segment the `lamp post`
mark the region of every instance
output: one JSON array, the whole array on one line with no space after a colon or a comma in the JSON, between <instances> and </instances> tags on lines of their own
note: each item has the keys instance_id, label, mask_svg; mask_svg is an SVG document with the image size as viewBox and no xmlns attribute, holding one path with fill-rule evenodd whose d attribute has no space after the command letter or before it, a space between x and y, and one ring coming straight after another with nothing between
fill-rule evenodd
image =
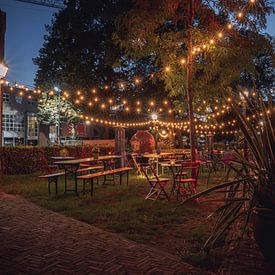
<instances>
[{"instance_id":1,"label":"lamp post","mask_svg":"<svg viewBox=\"0 0 275 275\"><path fill-rule=\"evenodd\" d=\"M3 133L2 129L3 113L3 96L2 83L2 79L6 76L8 69L8 67L2 63L0 63L0 95L0 144L2 147L3 143L3 137L2 133Z\"/></svg>"},{"instance_id":2,"label":"lamp post","mask_svg":"<svg viewBox=\"0 0 275 275\"><path fill-rule=\"evenodd\" d=\"M60 143L60 120L61 104L61 90L56 86L55 85L54 89L58 94L58 115L57 130L57 141L59 145Z\"/></svg>"}]
</instances>

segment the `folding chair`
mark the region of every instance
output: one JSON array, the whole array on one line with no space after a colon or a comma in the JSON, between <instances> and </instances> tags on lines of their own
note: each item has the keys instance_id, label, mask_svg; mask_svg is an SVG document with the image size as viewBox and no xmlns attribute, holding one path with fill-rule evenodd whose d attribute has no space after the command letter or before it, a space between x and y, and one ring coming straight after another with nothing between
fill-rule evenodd
<instances>
[{"instance_id":1,"label":"folding chair","mask_svg":"<svg viewBox=\"0 0 275 275\"><path fill-rule=\"evenodd\" d=\"M140 165L137 160L138 154L134 153L133 154L132 152L131 157L132 158L135 168L138 170L136 171L139 176L142 172L141 171L141 169Z\"/></svg>"},{"instance_id":2,"label":"folding chair","mask_svg":"<svg viewBox=\"0 0 275 275\"><path fill-rule=\"evenodd\" d=\"M137 174L140 175L142 174L141 165L143 166L143 169L145 169L147 173L149 169L149 171L150 173L149 162L148 158L144 157L141 155L135 154L131 154L131 156L133 160L135 166L137 170Z\"/></svg>"},{"instance_id":3,"label":"folding chair","mask_svg":"<svg viewBox=\"0 0 275 275\"><path fill-rule=\"evenodd\" d=\"M200 164L199 162L182 162L182 164L180 172L176 175L175 180L177 192L177 200L179 195L181 196L182 200L187 197L192 195L196 193L196 190L199 172ZM188 170L191 175L189 178L188 174Z\"/></svg>"},{"instance_id":4,"label":"folding chair","mask_svg":"<svg viewBox=\"0 0 275 275\"><path fill-rule=\"evenodd\" d=\"M140 165L142 173L144 174L150 186L150 189L148 193L145 198L147 201L147 199L156 200L162 198L164 198L168 200L169 202L169 197L165 189L166 185L169 183L170 179L168 178L159 178L157 175L155 170L153 166L149 162L148 166L153 176L152 178L149 177L147 171L144 164L142 164Z\"/></svg>"}]
</instances>

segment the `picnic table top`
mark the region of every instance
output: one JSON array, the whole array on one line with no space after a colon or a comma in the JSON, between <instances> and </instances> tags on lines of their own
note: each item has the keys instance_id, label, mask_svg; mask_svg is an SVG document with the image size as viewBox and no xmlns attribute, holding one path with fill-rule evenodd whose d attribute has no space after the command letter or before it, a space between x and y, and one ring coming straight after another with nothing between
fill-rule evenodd
<instances>
[{"instance_id":1,"label":"picnic table top","mask_svg":"<svg viewBox=\"0 0 275 275\"><path fill-rule=\"evenodd\" d=\"M141 156L148 158L160 158L164 156L177 155L181 155L185 153L181 152L183 153L175 152L177 153L167 152L163 152L159 154L155 153L144 154Z\"/></svg>"},{"instance_id":2,"label":"picnic table top","mask_svg":"<svg viewBox=\"0 0 275 275\"><path fill-rule=\"evenodd\" d=\"M56 160L71 160L76 158L77 157L69 156L52 156L51 159Z\"/></svg>"},{"instance_id":3,"label":"picnic table top","mask_svg":"<svg viewBox=\"0 0 275 275\"><path fill-rule=\"evenodd\" d=\"M102 160L103 161L105 160L118 159L122 157L119 155L106 155L104 156L100 156L97 158L92 157L88 158L73 159L69 160L58 161L54 162L55 164L62 165L70 165L84 163L94 161L98 161Z\"/></svg>"}]
</instances>

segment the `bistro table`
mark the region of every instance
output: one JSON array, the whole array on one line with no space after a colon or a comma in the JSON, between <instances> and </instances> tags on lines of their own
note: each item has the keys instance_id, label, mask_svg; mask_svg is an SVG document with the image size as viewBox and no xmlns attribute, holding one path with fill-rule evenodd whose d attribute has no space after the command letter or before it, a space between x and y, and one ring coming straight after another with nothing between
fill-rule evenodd
<instances>
[{"instance_id":1,"label":"bistro table","mask_svg":"<svg viewBox=\"0 0 275 275\"><path fill-rule=\"evenodd\" d=\"M80 167L80 163L86 163L102 161L104 165L104 170L105 170L111 166L110 161L121 158L121 156L119 155L106 155L104 156L100 156L97 158L92 157L88 158L73 159L67 160L57 161L53 163L57 164L60 168L65 170L65 189L64 194L68 191L74 191L77 195L77 171ZM74 176L75 188L76 189L72 190L67 189L67 174L71 174Z\"/></svg>"},{"instance_id":2,"label":"bistro table","mask_svg":"<svg viewBox=\"0 0 275 275\"><path fill-rule=\"evenodd\" d=\"M158 176L159 174L159 167L158 169L159 163L159 159L167 157L168 159L170 155L171 156L175 156L173 158L170 157L170 159L175 159L176 154L177 155L185 155L182 153L176 153L168 152L164 152L159 154L154 153L144 154L142 156L149 159L154 159L156 163L156 172ZM183 161L183 160L184 159L180 160Z\"/></svg>"},{"instance_id":3,"label":"bistro table","mask_svg":"<svg viewBox=\"0 0 275 275\"><path fill-rule=\"evenodd\" d=\"M163 163L160 165L163 167L168 167L171 172L173 179L173 185L171 191L170 196L173 195L176 188L176 176L179 170L181 169L182 165L181 163L174 161L169 161L171 162Z\"/></svg>"}]
</instances>

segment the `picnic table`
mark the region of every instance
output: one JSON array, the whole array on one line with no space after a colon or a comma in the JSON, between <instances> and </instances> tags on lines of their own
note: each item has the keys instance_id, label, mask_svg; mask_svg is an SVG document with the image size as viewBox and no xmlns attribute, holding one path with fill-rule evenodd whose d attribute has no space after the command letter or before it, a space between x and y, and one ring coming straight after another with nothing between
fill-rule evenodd
<instances>
[{"instance_id":1,"label":"picnic table","mask_svg":"<svg viewBox=\"0 0 275 275\"><path fill-rule=\"evenodd\" d=\"M64 169L65 175L65 189L64 194L68 191L74 191L77 195L77 172L79 168L81 163L102 162L104 166L104 170L108 169L111 165L110 161L121 158L121 156L119 155L107 155L103 156L100 156L97 158L92 157L88 158L73 159L57 161L53 163L57 164L61 169ZM75 189L71 190L67 189L67 176L68 174L72 174L74 178L75 185Z\"/></svg>"}]
</instances>

